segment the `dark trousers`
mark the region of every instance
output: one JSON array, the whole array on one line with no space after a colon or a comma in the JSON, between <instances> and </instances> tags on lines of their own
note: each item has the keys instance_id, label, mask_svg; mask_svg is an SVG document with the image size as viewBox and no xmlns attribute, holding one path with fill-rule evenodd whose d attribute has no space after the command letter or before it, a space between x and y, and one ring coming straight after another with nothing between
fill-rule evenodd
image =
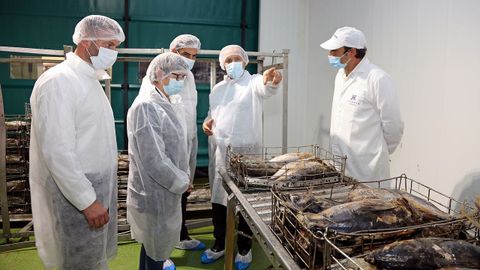
<instances>
[{"instance_id":1,"label":"dark trousers","mask_svg":"<svg viewBox=\"0 0 480 270\"><path fill-rule=\"evenodd\" d=\"M186 240L190 239L189 234L187 228L185 224L186 219L186 215L187 199L190 194L190 192L184 192L182 195L181 203L182 215L182 221L180 237L180 241Z\"/></svg>"},{"instance_id":2,"label":"dark trousers","mask_svg":"<svg viewBox=\"0 0 480 270\"><path fill-rule=\"evenodd\" d=\"M163 270L163 261L156 261L151 258L147 255L144 247L142 243L142 245L140 255L139 270Z\"/></svg>"},{"instance_id":3,"label":"dark trousers","mask_svg":"<svg viewBox=\"0 0 480 270\"><path fill-rule=\"evenodd\" d=\"M212 220L214 228L214 232L215 242L213 249L216 251L220 251L225 249L226 223L227 207L220 204L212 203ZM238 252L243 255L244 255L251 249L252 245L252 239L239 234L237 236L237 242ZM247 235L252 236L252 232L241 214L239 217L238 231L240 231Z\"/></svg>"}]
</instances>

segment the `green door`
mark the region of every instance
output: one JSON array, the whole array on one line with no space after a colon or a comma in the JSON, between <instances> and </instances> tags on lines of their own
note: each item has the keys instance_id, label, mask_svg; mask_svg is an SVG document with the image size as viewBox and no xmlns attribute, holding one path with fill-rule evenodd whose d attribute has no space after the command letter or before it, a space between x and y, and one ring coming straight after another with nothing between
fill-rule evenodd
<instances>
[{"instance_id":1,"label":"green door","mask_svg":"<svg viewBox=\"0 0 480 270\"><path fill-rule=\"evenodd\" d=\"M171 40L180 34L188 33L199 37L202 43L202 49L217 50L229 44L239 44L249 51L256 51L258 47L258 28L259 0L183 0L169 1L147 0L115 1L100 0L82 1L61 1L46 0L42 1L0 1L0 46L12 46L33 48L62 49L62 45L74 45L71 38L76 23L85 16L92 14L101 14L117 20L124 29L128 29L127 40L122 46L126 44L131 48L168 48ZM117 63L113 67L112 92L112 105L115 116L118 148L126 150L124 117L128 108L138 93L141 75L138 63ZM35 80L10 79L10 64L0 64L0 83L3 89L6 115L24 114L24 105L28 100ZM198 99L197 115L199 144L197 167L205 167L208 163L208 150L207 139L200 126L208 111L208 96L211 86L204 80L197 81ZM0 53L1 58L11 57L6 53Z\"/></svg>"}]
</instances>

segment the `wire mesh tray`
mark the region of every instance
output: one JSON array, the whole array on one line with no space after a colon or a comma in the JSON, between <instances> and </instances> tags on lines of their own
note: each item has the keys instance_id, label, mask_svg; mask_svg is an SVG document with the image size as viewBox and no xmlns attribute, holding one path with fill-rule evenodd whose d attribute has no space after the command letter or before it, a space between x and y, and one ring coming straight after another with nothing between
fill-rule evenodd
<instances>
[{"instance_id":1,"label":"wire mesh tray","mask_svg":"<svg viewBox=\"0 0 480 270\"><path fill-rule=\"evenodd\" d=\"M288 147L286 149L279 147L235 147L229 146L227 149L227 171L238 186L246 188L250 186L257 187L290 187L307 186L321 184L335 183L343 180L346 158L335 155L317 145L310 145L306 146Z\"/></svg>"},{"instance_id":2,"label":"wire mesh tray","mask_svg":"<svg viewBox=\"0 0 480 270\"><path fill-rule=\"evenodd\" d=\"M367 183L371 186L382 188L389 188L403 191L427 201L435 206L446 215L450 215L449 219L407 226L359 231L349 233L336 231L326 228L317 228L306 225L302 211L295 207L285 198L295 196L305 198L307 193L311 193L316 198L320 198L335 205L345 202L350 191L358 187L358 184L341 183L307 189L303 188L295 188L272 191L272 221L271 226L273 231L285 247L300 264L310 269L320 266L328 268L333 258L345 256L357 256L371 250L393 242L397 240L431 236L467 239L471 241L479 241L479 232L468 223L466 218L452 215L459 213L452 209L461 204L453 199L405 176L401 176ZM339 248L342 253L334 248L329 248L328 240L334 246ZM353 269L362 269L355 266Z\"/></svg>"}]
</instances>

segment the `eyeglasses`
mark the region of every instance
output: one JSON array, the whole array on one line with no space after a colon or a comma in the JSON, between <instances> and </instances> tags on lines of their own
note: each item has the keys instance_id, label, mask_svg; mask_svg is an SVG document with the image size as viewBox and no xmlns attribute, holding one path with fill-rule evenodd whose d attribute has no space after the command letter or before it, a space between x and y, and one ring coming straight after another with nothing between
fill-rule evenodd
<instances>
[{"instance_id":1,"label":"eyeglasses","mask_svg":"<svg viewBox=\"0 0 480 270\"><path fill-rule=\"evenodd\" d=\"M177 81L185 79L186 75L187 74L171 73L169 76L169 78L172 78L177 80Z\"/></svg>"}]
</instances>

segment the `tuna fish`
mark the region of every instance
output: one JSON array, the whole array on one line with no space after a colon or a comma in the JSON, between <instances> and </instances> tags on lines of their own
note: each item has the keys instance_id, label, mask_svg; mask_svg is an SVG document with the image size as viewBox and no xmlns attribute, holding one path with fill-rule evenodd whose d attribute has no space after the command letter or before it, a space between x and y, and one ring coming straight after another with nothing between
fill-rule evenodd
<instances>
[{"instance_id":1,"label":"tuna fish","mask_svg":"<svg viewBox=\"0 0 480 270\"><path fill-rule=\"evenodd\" d=\"M411 210L413 215L415 215L417 220L421 223L451 219L450 215L438 209L435 205L428 201L422 198L413 195L407 192L400 190L379 188L381 189L370 188L362 186L363 187L356 188L350 191L347 197L347 201L356 201L366 199L379 199L387 201L390 200L398 200L403 198L408 205Z\"/></svg>"},{"instance_id":2,"label":"tuna fish","mask_svg":"<svg viewBox=\"0 0 480 270\"><path fill-rule=\"evenodd\" d=\"M318 213L323 211L337 204L331 200L323 198L314 197L311 192L307 192L307 194L303 195L285 195L288 197L283 199L290 209L291 209L305 213Z\"/></svg>"},{"instance_id":3,"label":"tuna fish","mask_svg":"<svg viewBox=\"0 0 480 270\"><path fill-rule=\"evenodd\" d=\"M271 176L270 180L283 181L303 180L310 179L319 178L323 174L335 172L335 169L331 166L325 163L319 159L313 160L304 160L294 161L286 164L281 168L272 176Z\"/></svg>"},{"instance_id":4,"label":"tuna fish","mask_svg":"<svg viewBox=\"0 0 480 270\"><path fill-rule=\"evenodd\" d=\"M276 173L284 164L280 163L272 163L265 160L260 156L250 155L238 155L230 159L230 166L234 168L238 172L245 176L257 177L270 176Z\"/></svg>"},{"instance_id":5,"label":"tuna fish","mask_svg":"<svg viewBox=\"0 0 480 270\"><path fill-rule=\"evenodd\" d=\"M299 160L311 159L315 158L314 154L309 152L298 152L294 153L289 153L277 156L269 160L269 162L280 162L287 163Z\"/></svg>"},{"instance_id":6,"label":"tuna fish","mask_svg":"<svg viewBox=\"0 0 480 270\"><path fill-rule=\"evenodd\" d=\"M265 160L259 155L252 155L234 154L230 159L230 165L239 172L247 176L254 177L265 177L275 175L271 180L296 180L306 176L308 177L320 173L326 169L334 171L334 168L324 163L316 157L313 153L307 152L298 152L296 153L289 153L277 156L269 160Z\"/></svg>"},{"instance_id":7,"label":"tuna fish","mask_svg":"<svg viewBox=\"0 0 480 270\"><path fill-rule=\"evenodd\" d=\"M423 223L450 219L451 217L450 215L438 209L435 205L428 201L422 198L413 195L407 192L403 191L398 191L401 195L407 202L409 206L412 210L414 215L418 216L419 222Z\"/></svg>"},{"instance_id":8,"label":"tuna fish","mask_svg":"<svg viewBox=\"0 0 480 270\"><path fill-rule=\"evenodd\" d=\"M367 199L374 199L391 200L395 200L401 198L401 195L397 192L395 190L387 189L379 188L381 189L371 188L365 185L360 185L358 186L357 186L348 193L347 197L347 201L349 202L362 200Z\"/></svg>"},{"instance_id":9,"label":"tuna fish","mask_svg":"<svg viewBox=\"0 0 480 270\"><path fill-rule=\"evenodd\" d=\"M329 208L317 214L304 213L303 216L308 227L313 230L328 228L336 232L350 233L364 231L379 229L393 228L412 225L416 223L409 210L401 201L395 200L387 201L376 199L366 199L362 200L340 204Z\"/></svg>"},{"instance_id":10,"label":"tuna fish","mask_svg":"<svg viewBox=\"0 0 480 270\"><path fill-rule=\"evenodd\" d=\"M364 257L366 261L374 265L379 269L388 269L395 270L399 269L421 270L425 270L454 267L459 268L465 268L480 269L480 247L464 241L442 238L417 238L419 239L406 240L397 242L387 245L380 249L371 252Z\"/></svg>"}]
</instances>

